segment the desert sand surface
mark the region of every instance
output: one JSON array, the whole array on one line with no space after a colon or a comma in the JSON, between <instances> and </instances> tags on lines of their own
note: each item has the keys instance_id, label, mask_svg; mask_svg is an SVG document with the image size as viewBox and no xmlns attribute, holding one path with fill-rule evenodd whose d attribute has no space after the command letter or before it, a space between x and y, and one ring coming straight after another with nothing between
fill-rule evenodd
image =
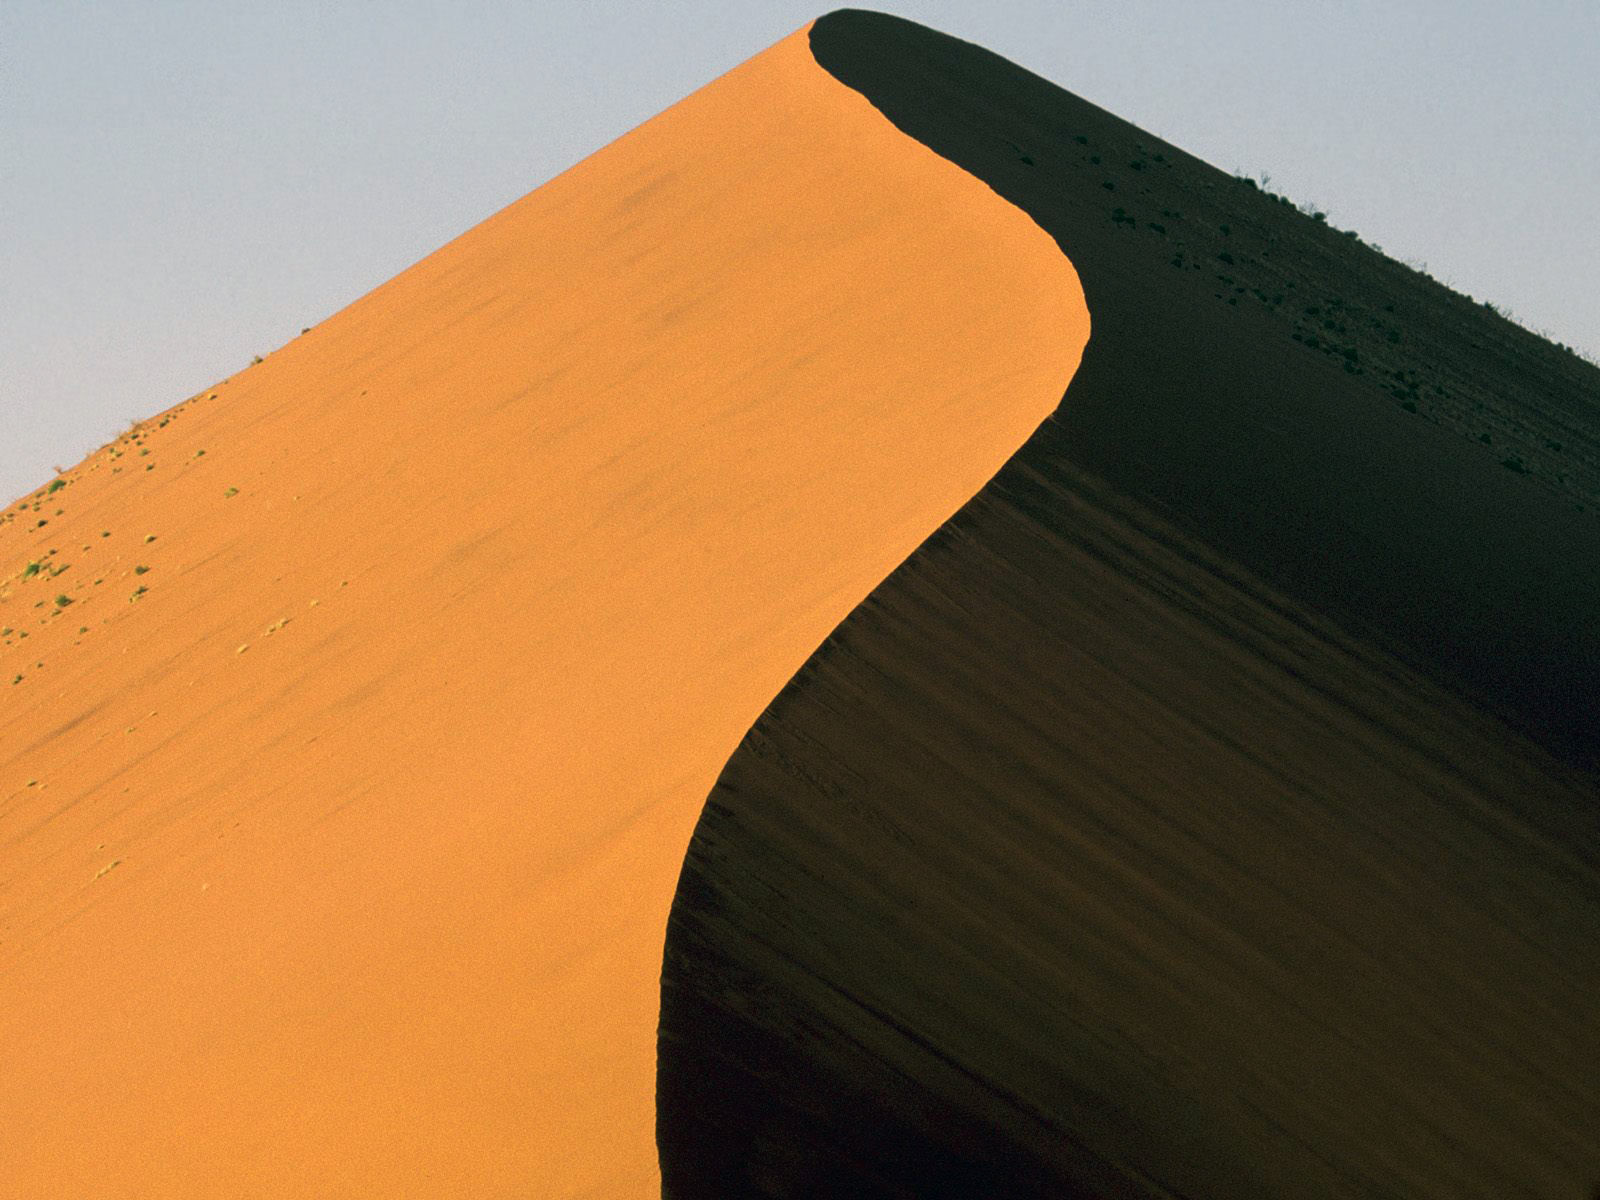
<instances>
[{"instance_id":1,"label":"desert sand surface","mask_svg":"<svg viewBox=\"0 0 1600 1200\"><path fill-rule=\"evenodd\" d=\"M721 1197L1529 1197L1586 1200L1600 1183L1600 528L1600 371L1341 233L985 51L893 18L847 11L812 27L817 59L898 124L1035 216L1077 267L1095 330L1059 409L987 486L854 611L775 701L729 762L694 837L671 919L663 981L660 1101L662 1177L673 1200Z\"/></svg>"},{"instance_id":2,"label":"desert sand surface","mask_svg":"<svg viewBox=\"0 0 1600 1200\"><path fill-rule=\"evenodd\" d=\"M741 736L841 617L986 482L1057 404L1089 334L1074 268L1028 216L903 133L816 64L803 31L696 93L245 371L137 428L7 511L0 533L0 1130L0 1194L10 1197L646 1196L660 1194L655 1137L656 1034L663 933L687 842L706 796Z\"/></svg>"}]
</instances>

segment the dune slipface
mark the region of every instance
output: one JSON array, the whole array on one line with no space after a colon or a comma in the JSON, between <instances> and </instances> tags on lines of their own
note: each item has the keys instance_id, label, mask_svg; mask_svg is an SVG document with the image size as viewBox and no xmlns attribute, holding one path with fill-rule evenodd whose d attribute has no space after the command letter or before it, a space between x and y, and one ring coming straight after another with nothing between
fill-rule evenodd
<instances>
[{"instance_id":1,"label":"dune slipface","mask_svg":"<svg viewBox=\"0 0 1600 1200\"><path fill-rule=\"evenodd\" d=\"M661 942L685 844L718 771L754 719L834 625L992 475L1058 401L1089 333L1074 269L1026 215L892 125L814 62L803 33L767 51L486 222L238 377L147 423L13 509L2 529L5 700L1 710L0 1175L6 1196L443 1195L642 1196L656 1192L655 1057Z\"/></svg>"},{"instance_id":2,"label":"dune slipface","mask_svg":"<svg viewBox=\"0 0 1600 1200\"><path fill-rule=\"evenodd\" d=\"M696 830L672 913L663 978L660 1098L662 1177L672 1200L774 1197L1232 1198L1591 1196L1600 1164L1600 371L1416 273L988 52L891 17L844 11L812 27L817 60L914 135L1031 213L1074 261L1096 328L1059 409L981 492L850 615L782 692L731 758Z\"/></svg>"}]
</instances>

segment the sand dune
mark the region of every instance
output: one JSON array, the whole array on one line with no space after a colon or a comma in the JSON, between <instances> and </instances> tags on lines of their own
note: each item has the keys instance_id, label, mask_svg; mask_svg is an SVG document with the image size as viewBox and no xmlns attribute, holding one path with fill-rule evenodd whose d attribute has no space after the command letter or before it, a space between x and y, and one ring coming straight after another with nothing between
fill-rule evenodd
<instances>
[{"instance_id":1,"label":"sand dune","mask_svg":"<svg viewBox=\"0 0 1600 1200\"><path fill-rule=\"evenodd\" d=\"M147 423L0 516L0 1129L0 1195L37 1196L1135 1197L1579 1196L1600 1176L1600 538L1600 373L1446 289L989 53L896 19L849 11L821 19L540 189L238 377Z\"/></svg>"},{"instance_id":2,"label":"sand dune","mask_svg":"<svg viewBox=\"0 0 1600 1200\"><path fill-rule=\"evenodd\" d=\"M8 512L0 537L3 704L0 708L0 1192L12 1197L655 1195L655 1032L663 932L685 845L716 774L755 718L835 624L998 469L1057 403L1089 332L1074 269L1033 222L975 179L906 136L816 65L803 32L764 53L527 197L234 379L143 425Z\"/></svg>"}]
</instances>

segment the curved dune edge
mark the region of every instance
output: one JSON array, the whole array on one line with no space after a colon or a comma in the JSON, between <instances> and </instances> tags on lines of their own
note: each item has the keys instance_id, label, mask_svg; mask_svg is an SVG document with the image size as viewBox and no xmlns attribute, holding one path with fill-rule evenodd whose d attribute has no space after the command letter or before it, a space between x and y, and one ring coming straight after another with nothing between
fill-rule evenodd
<instances>
[{"instance_id":1,"label":"curved dune edge","mask_svg":"<svg viewBox=\"0 0 1600 1200\"><path fill-rule=\"evenodd\" d=\"M1096 334L1058 415L835 631L765 712L720 776L689 850L669 926L662 1015L662 1163L668 1196L1032 1197L1588 1195L1599 1172L1600 1091L1590 1031L1600 1026L1599 892L1593 726L1547 718L1561 700L1594 712L1592 588L1600 541L1559 496L1536 489L1457 437L1373 400L1372 387L1201 283L1127 237L1121 205L1170 220L1195 255L1194 219L1231 224L1235 250L1270 232L1274 261L1302 272L1298 232L1226 192L1226 177L989 53L895 18L849 11L818 20L812 45L822 63L918 136L1033 213L1070 251L1095 310ZM1411 282L1396 296L1425 357L1482 333ZM1172 163L1172 179L1123 171L1108 196L1104 163ZM1440 669L1464 637L1485 642L1471 671ZM1327 275L1304 270L1297 285L1352 298ZM1486 680L1519 683L1522 702L1502 706ZM1497 592L1518 619L1491 638ZM1507 373L1484 354L1486 391ZM1469 529L1472 553L1446 552Z\"/></svg>"},{"instance_id":2,"label":"curved dune edge","mask_svg":"<svg viewBox=\"0 0 1600 1200\"><path fill-rule=\"evenodd\" d=\"M13 1195L654 1195L655 1039L663 932L689 834L725 760L772 697L844 615L989 478L1056 405L1089 333L1073 267L1026 215L889 123L813 61L803 29L484 223L250 370L97 454L0 530L4 623L30 632L4 646L9 689L1 721L0 1056L14 1085L0 1092L0 1175Z\"/></svg>"}]
</instances>

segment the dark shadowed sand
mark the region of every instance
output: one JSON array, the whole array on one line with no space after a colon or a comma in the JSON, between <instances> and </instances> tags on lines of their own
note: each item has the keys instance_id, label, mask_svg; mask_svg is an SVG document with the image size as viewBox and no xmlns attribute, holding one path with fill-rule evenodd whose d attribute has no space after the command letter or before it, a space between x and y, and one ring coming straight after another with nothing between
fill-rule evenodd
<instances>
[{"instance_id":1,"label":"dark shadowed sand","mask_svg":"<svg viewBox=\"0 0 1600 1200\"><path fill-rule=\"evenodd\" d=\"M1095 333L1058 412L984 491L855 611L765 714L725 769L693 841L669 927L660 1047L659 1134L668 1196L1588 1197L1600 1175L1600 559L1595 408L1600 372L1319 223L983 51L891 18L843 12L813 27L817 59L908 131L1035 216L1080 270Z\"/></svg>"}]
</instances>

